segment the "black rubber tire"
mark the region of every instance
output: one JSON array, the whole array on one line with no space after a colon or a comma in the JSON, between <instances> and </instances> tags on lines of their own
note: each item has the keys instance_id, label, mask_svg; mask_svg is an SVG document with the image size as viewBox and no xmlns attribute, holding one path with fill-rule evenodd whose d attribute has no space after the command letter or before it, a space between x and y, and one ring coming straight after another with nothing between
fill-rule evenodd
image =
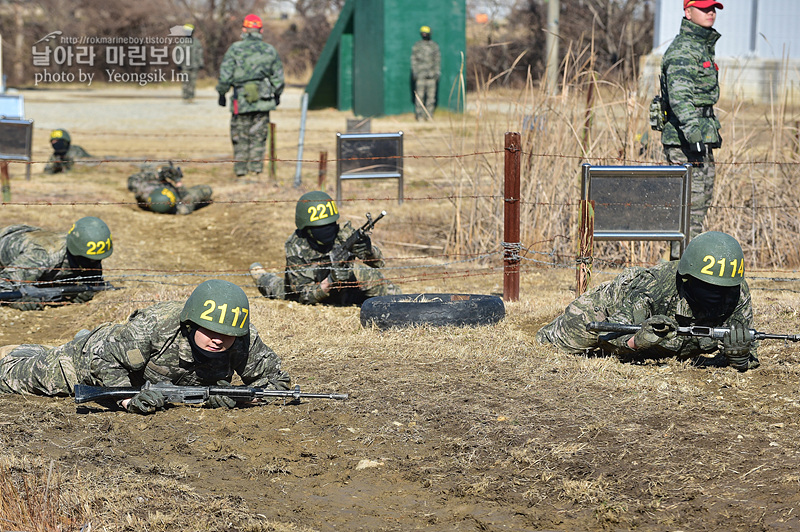
<instances>
[{"instance_id":1,"label":"black rubber tire","mask_svg":"<svg viewBox=\"0 0 800 532\"><path fill-rule=\"evenodd\" d=\"M409 294L371 297L361 305L360 320L364 327L374 325L381 329L419 325L448 326L469 326L493 324L504 318L505 310L503 301L499 296L464 294L443 294Z\"/></svg>"}]
</instances>

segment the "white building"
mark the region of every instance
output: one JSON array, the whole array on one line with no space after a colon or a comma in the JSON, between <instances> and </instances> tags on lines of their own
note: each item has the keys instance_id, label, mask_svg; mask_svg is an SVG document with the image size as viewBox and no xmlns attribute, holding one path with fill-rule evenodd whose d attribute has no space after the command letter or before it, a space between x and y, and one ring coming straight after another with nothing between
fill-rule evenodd
<instances>
[{"instance_id":1,"label":"white building","mask_svg":"<svg viewBox=\"0 0 800 532\"><path fill-rule=\"evenodd\" d=\"M745 100L764 103L786 95L800 105L800 0L719 0L725 7L717 10L717 17L714 27L722 36L716 44L716 61L720 69L721 98ZM684 12L682 0L655 0L655 17L654 48L652 54L642 58L641 69L641 87L648 94L655 94L662 55L679 31Z\"/></svg>"}]
</instances>

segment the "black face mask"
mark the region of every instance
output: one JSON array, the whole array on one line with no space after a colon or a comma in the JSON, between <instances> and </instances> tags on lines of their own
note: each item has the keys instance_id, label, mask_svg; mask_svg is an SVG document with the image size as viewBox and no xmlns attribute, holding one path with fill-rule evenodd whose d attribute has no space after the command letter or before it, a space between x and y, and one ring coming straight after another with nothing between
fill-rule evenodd
<instances>
[{"instance_id":1,"label":"black face mask","mask_svg":"<svg viewBox=\"0 0 800 532\"><path fill-rule=\"evenodd\" d=\"M71 143L63 139L53 139L51 142L55 154L63 156L67 153Z\"/></svg>"},{"instance_id":2,"label":"black face mask","mask_svg":"<svg viewBox=\"0 0 800 532\"><path fill-rule=\"evenodd\" d=\"M327 253L332 249L339 231L339 227L337 223L332 223L321 226L309 227L306 230L308 236L308 240L312 248L319 252Z\"/></svg>"},{"instance_id":3,"label":"black face mask","mask_svg":"<svg viewBox=\"0 0 800 532\"><path fill-rule=\"evenodd\" d=\"M739 300L740 289L739 285L729 287L713 285L689 276L685 278L678 276L677 281L679 293L683 293L692 311L700 321L712 323L723 323L733 313Z\"/></svg>"},{"instance_id":4,"label":"black face mask","mask_svg":"<svg viewBox=\"0 0 800 532\"><path fill-rule=\"evenodd\" d=\"M87 284L101 284L103 280L102 262L81 256L72 255L68 251L67 258L70 269L73 270L73 278Z\"/></svg>"}]
</instances>

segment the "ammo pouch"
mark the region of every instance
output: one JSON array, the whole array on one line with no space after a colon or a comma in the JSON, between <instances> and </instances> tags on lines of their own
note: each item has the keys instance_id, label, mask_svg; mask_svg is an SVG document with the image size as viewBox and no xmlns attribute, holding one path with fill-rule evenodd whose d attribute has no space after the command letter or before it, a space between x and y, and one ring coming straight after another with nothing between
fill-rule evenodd
<instances>
[{"instance_id":1,"label":"ammo pouch","mask_svg":"<svg viewBox=\"0 0 800 532\"><path fill-rule=\"evenodd\" d=\"M245 83L243 87L243 91L245 99L248 103L254 103L260 99L259 89L257 83L254 81L250 81Z\"/></svg>"},{"instance_id":2,"label":"ammo pouch","mask_svg":"<svg viewBox=\"0 0 800 532\"><path fill-rule=\"evenodd\" d=\"M667 112L665 103L661 95L656 95L651 102L649 109L649 121L651 129L657 131L663 131L665 125L667 120Z\"/></svg>"},{"instance_id":3,"label":"ammo pouch","mask_svg":"<svg viewBox=\"0 0 800 532\"><path fill-rule=\"evenodd\" d=\"M268 79L263 79L258 82L260 99L265 100L270 100L274 99L275 95L274 90L271 83Z\"/></svg>"}]
</instances>

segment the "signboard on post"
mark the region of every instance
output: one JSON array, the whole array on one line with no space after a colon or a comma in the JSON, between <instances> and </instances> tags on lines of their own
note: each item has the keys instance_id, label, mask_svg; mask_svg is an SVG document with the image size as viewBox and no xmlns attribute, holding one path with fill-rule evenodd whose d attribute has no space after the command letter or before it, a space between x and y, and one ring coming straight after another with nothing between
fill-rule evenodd
<instances>
[{"instance_id":1,"label":"signboard on post","mask_svg":"<svg viewBox=\"0 0 800 532\"><path fill-rule=\"evenodd\" d=\"M0 118L0 164L7 165L7 161L20 161L29 163L33 160L31 156L32 148L33 120L15 119L10 119ZM30 179L31 165L27 163L26 168L26 179Z\"/></svg>"},{"instance_id":2,"label":"signboard on post","mask_svg":"<svg viewBox=\"0 0 800 532\"><path fill-rule=\"evenodd\" d=\"M398 202L403 203L403 132L396 133L368 133L364 134L350 133L337 133L337 162L336 201L341 203L341 193L342 181L358 179L386 179L393 178L398 179Z\"/></svg>"},{"instance_id":3,"label":"signboard on post","mask_svg":"<svg viewBox=\"0 0 800 532\"><path fill-rule=\"evenodd\" d=\"M595 204L594 225L594 240L618 240L677 241L681 243L681 253L689 241L689 212L691 192L691 166L592 166L585 163L582 167L582 200L593 200Z\"/></svg>"}]
</instances>

